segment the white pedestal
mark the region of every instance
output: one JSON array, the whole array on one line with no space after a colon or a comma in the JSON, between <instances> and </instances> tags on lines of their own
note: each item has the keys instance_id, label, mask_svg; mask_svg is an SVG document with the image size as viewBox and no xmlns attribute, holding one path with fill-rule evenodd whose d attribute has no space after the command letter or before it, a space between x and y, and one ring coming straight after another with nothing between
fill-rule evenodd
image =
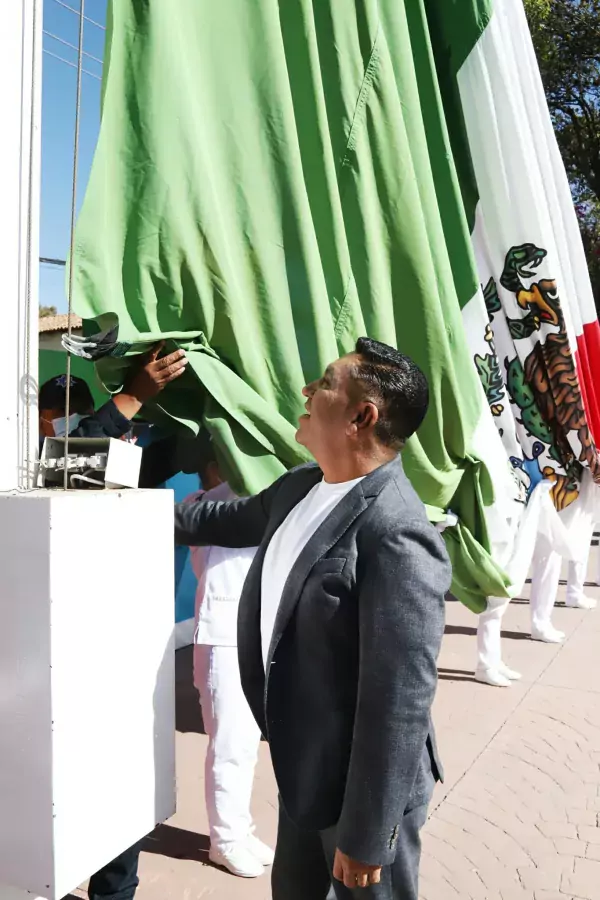
<instances>
[{"instance_id":1,"label":"white pedestal","mask_svg":"<svg viewBox=\"0 0 600 900\"><path fill-rule=\"evenodd\" d=\"M59 899L175 811L173 504L171 491L38 492L0 496L0 884Z\"/></svg>"}]
</instances>

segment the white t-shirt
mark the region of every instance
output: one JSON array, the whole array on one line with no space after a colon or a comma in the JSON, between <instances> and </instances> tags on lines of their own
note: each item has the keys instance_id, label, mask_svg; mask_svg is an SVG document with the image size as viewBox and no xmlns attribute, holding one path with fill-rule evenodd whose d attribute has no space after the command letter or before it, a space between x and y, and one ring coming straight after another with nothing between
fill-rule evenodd
<instances>
[{"instance_id":1,"label":"white t-shirt","mask_svg":"<svg viewBox=\"0 0 600 900\"><path fill-rule=\"evenodd\" d=\"M286 582L291 571L302 551L317 530L336 506L363 478L331 485L323 480L313 487L306 497L295 506L275 533L268 546L263 565L261 587L261 634L263 663L265 667L278 610Z\"/></svg>"}]
</instances>

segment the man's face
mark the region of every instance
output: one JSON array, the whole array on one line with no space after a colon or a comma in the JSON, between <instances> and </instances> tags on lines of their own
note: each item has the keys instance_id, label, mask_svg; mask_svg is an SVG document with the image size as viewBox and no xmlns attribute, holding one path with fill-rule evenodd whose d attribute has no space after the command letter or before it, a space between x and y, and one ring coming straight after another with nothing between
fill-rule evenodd
<instances>
[{"instance_id":1,"label":"man's face","mask_svg":"<svg viewBox=\"0 0 600 900\"><path fill-rule=\"evenodd\" d=\"M39 425L40 435L46 437L53 437L55 434L53 422L56 419L64 417L65 413L64 409L56 408L58 409L41 409L39 412Z\"/></svg>"},{"instance_id":2,"label":"man's face","mask_svg":"<svg viewBox=\"0 0 600 900\"><path fill-rule=\"evenodd\" d=\"M39 409L39 434L43 437L54 437L56 433L55 430L54 421L65 418L65 411L64 407L58 407L54 408ZM88 416L93 415L94 409L81 402L75 402L71 408L71 416L77 415L81 418Z\"/></svg>"},{"instance_id":3,"label":"man's face","mask_svg":"<svg viewBox=\"0 0 600 900\"><path fill-rule=\"evenodd\" d=\"M341 358L327 367L323 376L305 387L302 394L306 397L306 413L300 417L296 440L310 451L317 461L346 450L356 430L353 423L360 405L353 401L352 380L353 370L359 359L353 354Z\"/></svg>"}]
</instances>

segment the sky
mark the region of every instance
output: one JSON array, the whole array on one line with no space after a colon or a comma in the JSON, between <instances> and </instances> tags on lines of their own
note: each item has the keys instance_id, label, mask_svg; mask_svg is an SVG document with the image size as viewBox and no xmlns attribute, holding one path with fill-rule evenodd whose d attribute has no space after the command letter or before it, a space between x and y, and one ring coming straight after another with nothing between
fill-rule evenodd
<instances>
[{"instance_id":1,"label":"sky","mask_svg":"<svg viewBox=\"0 0 600 900\"><path fill-rule=\"evenodd\" d=\"M79 17L67 8L79 10L79 0L44 0L42 96L40 257L65 259L69 248L72 193L74 137L77 70L66 63L77 63L77 51L60 41L77 46L78 39ZM105 31L88 21L84 23L84 51L91 56L84 57L84 69L89 73L82 76L78 175L77 184L77 209L81 207L90 171L100 125L101 63L90 57L103 58ZM65 269L40 264L40 305L56 306L59 312L66 312ZM85 0L85 15L101 25L105 25L108 0Z\"/></svg>"}]
</instances>

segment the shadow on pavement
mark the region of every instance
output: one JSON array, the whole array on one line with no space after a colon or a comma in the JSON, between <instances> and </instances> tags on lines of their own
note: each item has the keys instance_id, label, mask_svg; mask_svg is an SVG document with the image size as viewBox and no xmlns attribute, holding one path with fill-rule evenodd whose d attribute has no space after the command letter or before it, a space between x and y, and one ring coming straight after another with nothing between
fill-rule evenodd
<instances>
[{"instance_id":1,"label":"shadow on pavement","mask_svg":"<svg viewBox=\"0 0 600 900\"><path fill-rule=\"evenodd\" d=\"M465 670L451 669L440 667L438 670L438 678L441 680L445 680L455 682L476 682L473 673Z\"/></svg>"},{"instance_id":2,"label":"shadow on pavement","mask_svg":"<svg viewBox=\"0 0 600 900\"><path fill-rule=\"evenodd\" d=\"M445 630L445 635L456 635L475 636L477 632L476 627L457 625L446 625Z\"/></svg>"},{"instance_id":3,"label":"shadow on pavement","mask_svg":"<svg viewBox=\"0 0 600 900\"><path fill-rule=\"evenodd\" d=\"M191 861L209 864L208 856L209 844L208 836L169 825L159 825L145 840L142 848L144 852L174 859Z\"/></svg>"},{"instance_id":4,"label":"shadow on pavement","mask_svg":"<svg viewBox=\"0 0 600 900\"><path fill-rule=\"evenodd\" d=\"M445 635L453 635L476 636L477 632L476 627L457 625L447 625L445 629ZM530 636L527 632L506 631L502 631L501 636L504 638L511 640L530 640Z\"/></svg>"}]
</instances>

